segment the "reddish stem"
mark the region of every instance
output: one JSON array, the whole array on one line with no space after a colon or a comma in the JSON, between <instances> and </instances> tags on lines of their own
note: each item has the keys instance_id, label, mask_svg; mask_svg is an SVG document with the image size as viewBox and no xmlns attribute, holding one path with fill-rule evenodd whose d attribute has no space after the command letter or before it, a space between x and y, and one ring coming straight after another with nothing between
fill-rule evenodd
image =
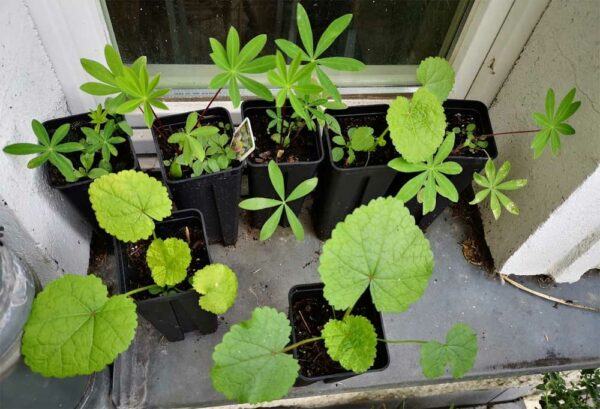
<instances>
[{"instance_id":1,"label":"reddish stem","mask_svg":"<svg viewBox=\"0 0 600 409\"><path fill-rule=\"evenodd\" d=\"M529 133L538 132L542 129L532 129L532 130L512 131L505 132L495 133L480 135L475 138L479 139L484 139L488 137L501 135L516 134Z\"/></svg>"},{"instance_id":2,"label":"reddish stem","mask_svg":"<svg viewBox=\"0 0 600 409\"><path fill-rule=\"evenodd\" d=\"M162 123L160 119L156 114L152 107L151 106L151 111L155 119L152 124L152 128L154 128L159 135L166 140L168 138L162 131ZM144 114L144 110L140 107L139 106L139 110Z\"/></svg>"},{"instance_id":3,"label":"reddish stem","mask_svg":"<svg viewBox=\"0 0 600 409\"><path fill-rule=\"evenodd\" d=\"M223 88L221 86L213 96L209 102L209 103L203 111L198 121L197 126L201 126L201 122L205 116L206 113L213 103Z\"/></svg>"}]
</instances>

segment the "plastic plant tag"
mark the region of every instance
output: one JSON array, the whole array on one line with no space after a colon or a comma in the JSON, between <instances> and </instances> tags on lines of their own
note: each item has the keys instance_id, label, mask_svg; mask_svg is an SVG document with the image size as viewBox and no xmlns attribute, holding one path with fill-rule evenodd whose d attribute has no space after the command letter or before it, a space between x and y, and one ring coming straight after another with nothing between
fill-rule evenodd
<instances>
[{"instance_id":1,"label":"plastic plant tag","mask_svg":"<svg viewBox=\"0 0 600 409\"><path fill-rule=\"evenodd\" d=\"M241 161L248 157L255 149L255 141L252 130L251 125L249 118L246 118L240 125L240 126L236 128L232 138L231 145L230 145L236 154L236 160Z\"/></svg>"}]
</instances>

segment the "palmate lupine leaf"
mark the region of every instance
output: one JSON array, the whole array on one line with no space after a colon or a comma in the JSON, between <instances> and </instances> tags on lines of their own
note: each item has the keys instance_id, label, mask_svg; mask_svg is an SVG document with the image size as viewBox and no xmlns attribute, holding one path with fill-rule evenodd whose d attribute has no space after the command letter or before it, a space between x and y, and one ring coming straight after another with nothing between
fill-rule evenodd
<instances>
[{"instance_id":1,"label":"palmate lupine leaf","mask_svg":"<svg viewBox=\"0 0 600 409\"><path fill-rule=\"evenodd\" d=\"M575 134L575 129L565 122L579 109L581 101L573 101L577 90L573 87L566 95L560 103L557 109L555 106L555 95L553 89L549 89L546 96L545 105L545 114L537 112L533 114L533 118L540 127L542 129L537 133L532 142L531 147L534 151L534 159L539 158L550 143L552 153L555 157L559 152L561 145L560 135L569 136Z\"/></svg>"},{"instance_id":2,"label":"palmate lupine leaf","mask_svg":"<svg viewBox=\"0 0 600 409\"><path fill-rule=\"evenodd\" d=\"M358 373L364 372L370 368L373 364L376 356L377 336L374 326L366 317L350 315L340 320L329 320L322 330L321 335L324 339L328 354L333 360L337 361L346 369Z\"/></svg>"},{"instance_id":3,"label":"palmate lupine leaf","mask_svg":"<svg viewBox=\"0 0 600 409\"><path fill-rule=\"evenodd\" d=\"M86 127L82 127L81 130L85 136L90 149L94 152L100 152L103 160L106 164L110 164L110 160L111 156L118 156L118 151L115 145L123 143L127 140L119 136L113 136L113 134L116 129L116 125L114 120L108 120L103 128L98 131L94 129Z\"/></svg>"},{"instance_id":4,"label":"palmate lupine leaf","mask_svg":"<svg viewBox=\"0 0 600 409\"><path fill-rule=\"evenodd\" d=\"M297 240L304 240L304 230L300 221L288 204L307 195L315 189L319 179L315 177L303 181L285 198L285 188L283 175L275 161L270 161L268 165L268 169L270 180L274 189L280 200L267 198L254 198L246 199L240 202L239 207L246 210L254 211L277 207L273 214L267 220L264 224L260 233L260 240L266 240L271 237L277 228L284 211L293 232Z\"/></svg>"},{"instance_id":5,"label":"palmate lupine leaf","mask_svg":"<svg viewBox=\"0 0 600 409\"><path fill-rule=\"evenodd\" d=\"M219 133L219 128L212 126L206 126L196 127L198 122L198 112L191 112L187 117L184 129L180 132L172 134L168 139L168 143L177 143L182 152L181 155L181 165L191 166L195 160L203 161L206 157L206 153L205 149L208 144L206 140L209 136L215 135Z\"/></svg>"},{"instance_id":6,"label":"palmate lupine leaf","mask_svg":"<svg viewBox=\"0 0 600 409\"><path fill-rule=\"evenodd\" d=\"M502 191L519 189L527 185L527 179L516 179L508 181L504 181L508 175L511 165L509 161L505 161L497 172L494 164L492 160L488 159L485 166L485 176L475 173L473 175L474 181L483 189L476 194L474 199L469 204L476 204L481 202L489 196L490 200L490 207L494 217L497 221L501 214L502 205L509 212L516 215L519 215L519 209L515 203L507 196Z\"/></svg>"},{"instance_id":7,"label":"palmate lupine leaf","mask_svg":"<svg viewBox=\"0 0 600 409\"><path fill-rule=\"evenodd\" d=\"M232 102L234 107L238 107L241 101L239 89L241 85L257 96L268 101L272 101L273 97L269 89L257 81L250 78L247 74L256 74L263 73L273 68L275 63L272 55L257 57L263 49L267 40L267 36L263 34L257 36L250 40L244 47L240 49L240 40L238 32L234 27L230 27L227 37L225 47L215 38L209 38L212 50L210 56L213 61L223 72L215 76L209 84L210 88L221 88L227 85Z\"/></svg>"},{"instance_id":8,"label":"palmate lupine leaf","mask_svg":"<svg viewBox=\"0 0 600 409\"><path fill-rule=\"evenodd\" d=\"M193 287L198 293L202 295L199 300L199 304L205 310L217 314L223 314L233 305L237 295L238 285L237 277L234 271L226 265L217 263L206 266L195 273L192 282Z\"/></svg>"},{"instance_id":9,"label":"palmate lupine leaf","mask_svg":"<svg viewBox=\"0 0 600 409\"><path fill-rule=\"evenodd\" d=\"M311 24L305 9L299 2L297 6L296 18L298 30L304 49L285 39L279 39L275 40L278 47L291 59L293 59L300 55L301 61L309 63L312 71L314 69L320 84L327 94L340 103L342 97L331 79L322 68L323 67L341 71L359 71L364 69L365 65L361 62L355 59L346 57L320 57L346 29L352 20L352 14L347 14L342 16L333 21L325 30L315 48Z\"/></svg>"},{"instance_id":10,"label":"palmate lupine leaf","mask_svg":"<svg viewBox=\"0 0 600 409\"><path fill-rule=\"evenodd\" d=\"M37 156L28 162L28 168L32 169L40 166L49 161L63 176L67 182L75 182L78 178L72 163L64 154L73 152L84 151L84 146L78 142L70 142L62 143L70 129L70 124L64 124L57 128L51 137L41 123L34 119L32 122L32 128L39 144L23 143L17 143L8 145L3 148L4 153L14 155L27 155L36 154Z\"/></svg>"},{"instance_id":11,"label":"palmate lupine leaf","mask_svg":"<svg viewBox=\"0 0 600 409\"><path fill-rule=\"evenodd\" d=\"M341 222L336 225L331 238L324 244L318 270L324 285L324 295L330 305L339 310L344 310L353 306L366 290L369 289L375 306L379 312L402 312L422 296L428 284L434 265L433 255L429 243L402 202L392 197L373 199L368 205L364 205L356 209Z\"/></svg>"},{"instance_id":12,"label":"palmate lupine leaf","mask_svg":"<svg viewBox=\"0 0 600 409\"><path fill-rule=\"evenodd\" d=\"M423 211L424 215L434 210L436 205L436 196L439 194L454 202L458 201L459 194L452 182L446 175L456 175L462 173L462 168L458 163L450 161L445 161L453 149L455 141L455 137L454 133L448 133L435 155L429 158L426 162L414 163L410 163L402 158L397 158L390 161L387 165L400 172L407 173L421 172L404 184L398 193L396 197L406 203L422 191Z\"/></svg>"}]
</instances>

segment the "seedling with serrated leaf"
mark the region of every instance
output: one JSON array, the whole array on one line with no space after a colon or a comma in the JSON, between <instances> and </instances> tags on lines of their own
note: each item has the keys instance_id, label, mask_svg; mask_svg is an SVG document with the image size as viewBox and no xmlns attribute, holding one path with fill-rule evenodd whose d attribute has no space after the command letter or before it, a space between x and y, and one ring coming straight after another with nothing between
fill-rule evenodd
<instances>
[{"instance_id":1,"label":"seedling with serrated leaf","mask_svg":"<svg viewBox=\"0 0 600 409\"><path fill-rule=\"evenodd\" d=\"M345 164L348 166L355 162L356 157L355 152L367 152L368 154L364 167L368 166L371 153L375 151L378 147L382 147L386 145L385 135L389 132L387 128L377 137L373 135L374 130L370 127L357 127L348 129L348 142L341 135L337 135L332 138L333 143L339 146L337 146L332 149L332 157L334 162L339 162L347 153L347 158Z\"/></svg>"},{"instance_id":2,"label":"seedling with serrated leaf","mask_svg":"<svg viewBox=\"0 0 600 409\"><path fill-rule=\"evenodd\" d=\"M84 145L78 142L62 142L70 130L70 124L64 124L57 128L51 138L47 131L39 121L33 119L32 124L32 128L39 144L25 143L17 143L8 145L3 148L4 153L15 155L29 155L36 154L37 156L28 162L27 167L31 169L38 167L49 161L61 174L67 182L75 182L78 178L71 160L64 155L65 154L84 150Z\"/></svg>"},{"instance_id":3,"label":"seedling with serrated leaf","mask_svg":"<svg viewBox=\"0 0 600 409\"><path fill-rule=\"evenodd\" d=\"M277 207L273 214L267 219L262 228L260 234L260 240L266 240L271 237L277 228L284 211L291 228L297 240L304 240L304 230L300 221L288 204L307 195L314 190L317 185L318 181L317 177L308 179L302 182L286 197L285 194L285 187L283 175L276 162L270 161L268 165L268 171L270 180L274 189L280 200L267 198L253 198L244 200L239 203L239 207L246 210L254 211Z\"/></svg>"},{"instance_id":4,"label":"seedling with serrated leaf","mask_svg":"<svg viewBox=\"0 0 600 409\"><path fill-rule=\"evenodd\" d=\"M367 371L375 361L378 342L419 345L423 375L428 378L442 377L448 366L454 379L462 377L474 366L477 350L477 335L468 325L461 323L452 326L447 333L445 343L432 340L393 340L379 339L372 323L366 317L353 314L352 310L365 291L369 291L376 310L384 312L403 312L421 298L431 277L434 262L429 243L401 201L390 197L376 199L357 209L335 228L330 239L324 244L318 268L324 287L323 294L333 310L346 310L342 319L333 317L324 326L320 334L290 345L291 326L287 316L269 307L255 308L250 319L232 327L215 348L213 355L214 365L210 373L214 388L230 399L243 403L255 403L283 398L295 383L300 368L299 363L289 352L306 344L323 341L328 355L345 369L358 373ZM269 199L254 199L257 208L272 207Z\"/></svg>"},{"instance_id":5,"label":"seedling with serrated leaf","mask_svg":"<svg viewBox=\"0 0 600 409\"><path fill-rule=\"evenodd\" d=\"M241 101L239 87L241 85L262 99L272 101L273 97L269 89L262 84L250 78L247 74L257 74L266 72L274 66L274 57L270 55L256 58L265 47L267 37L264 33L251 39L240 51L240 41L238 32L234 27L230 27L227 37L225 47L215 38L209 38L212 50L210 57L217 67L223 71L211 80L209 87L219 89L211 101L211 104L223 87L228 86L229 94L234 107L238 107ZM210 107L210 102L206 109Z\"/></svg>"},{"instance_id":6,"label":"seedling with serrated leaf","mask_svg":"<svg viewBox=\"0 0 600 409\"><path fill-rule=\"evenodd\" d=\"M426 161L418 163L410 163L402 158L397 158L390 161L387 165L399 172L406 173L414 173L419 172L419 174L404 184L398 193L396 197L406 203L417 195L418 202L423 203L423 213L424 215L434 210L436 206L436 198L438 193L453 202L457 202L459 195L453 183L446 175L457 175L462 172L462 168L458 163L446 160L453 148L455 141L455 133L449 132L437 152Z\"/></svg>"},{"instance_id":7,"label":"seedling with serrated leaf","mask_svg":"<svg viewBox=\"0 0 600 409\"><path fill-rule=\"evenodd\" d=\"M305 9L300 3L297 3L296 18L298 32L304 49L285 39L279 39L275 40L278 47L291 59L296 59L299 55L302 62L306 62L310 74L314 70L321 86L325 91L329 95L337 101L341 103L341 95L331 79L321 67L326 67L334 70L343 71L362 71L366 66L361 62L355 59L346 57L320 57L345 30L349 25L352 19L352 14L347 14L342 16L333 21L325 30L317 43L316 48L314 45L313 34L311 24Z\"/></svg>"},{"instance_id":8,"label":"seedling with serrated leaf","mask_svg":"<svg viewBox=\"0 0 600 409\"><path fill-rule=\"evenodd\" d=\"M505 181L510 171L511 165L509 161L505 161L497 172L494 163L492 159L488 159L485 166L485 177L475 172L473 175L474 181L484 189L476 194L474 199L469 204L476 204L481 202L490 196L490 207L494 217L497 221L501 214L502 205L509 212L515 215L519 215L519 209L515 203L501 191L508 191L520 189L527 185L527 179L517 179Z\"/></svg>"}]
</instances>

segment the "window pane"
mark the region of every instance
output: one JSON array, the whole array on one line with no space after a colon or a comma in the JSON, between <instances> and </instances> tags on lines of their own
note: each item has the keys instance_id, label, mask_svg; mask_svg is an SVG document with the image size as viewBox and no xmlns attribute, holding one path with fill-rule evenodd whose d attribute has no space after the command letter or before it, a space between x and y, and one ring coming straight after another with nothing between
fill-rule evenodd
<instances>
[{"instance_id":1,"label":"window pane","mask_svg":"<svg viewBox=\"0 0 600 409\"><path fill-rule=\"evenodd\" d=\"M214 37L223 42L230 24L237 28L243 41L247 41L254 36L263 33L267 34L270 40L283 37L296 42L295 7L297 1L291 0L105 0L117 44L124 60L131 63L138 55L147 55L150 64L211 64L209 38ZM330 22L343 14L353 13L353 21L349 28L332 46L325 54L358 58L369 65L414 65L427 56L436 55L447 56L452 42L458 31L462 19L468 11L469 0L319 0L302 3L308 12L316 39L320 36ZM274 53L273 41L269 41L264 53Z\"/></svg>"}]
</instances>

